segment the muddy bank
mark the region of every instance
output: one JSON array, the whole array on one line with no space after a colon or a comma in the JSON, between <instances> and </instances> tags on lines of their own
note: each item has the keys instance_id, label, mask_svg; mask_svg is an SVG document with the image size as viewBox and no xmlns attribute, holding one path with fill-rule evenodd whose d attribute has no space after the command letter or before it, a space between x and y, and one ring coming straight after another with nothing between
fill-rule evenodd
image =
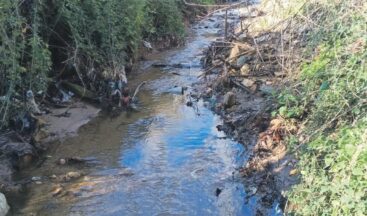
<instances>
[{"instance_id":1,"label":"muddy bank","mask_svg":"<svg viewBox=\"0 0 367 216\"><path fill-rule=\"evenodd\" d=\"M216 127L243 144L247 149L249 158L239 172L243 175L247 194L245 198L247 203L253 196L259 197L259 204L255 212L260 215L268 215L268 210L275 204L283 210L286 200L282 194L298 181L297 170L293 167L297 162L288 152L284 140L285 134L291 134L297 131L297 127L290 127L291 123L285 124L285 120L279 116L275 118L271 113L277 106L273 99L284 82L285 72L282 67L280 48L289 44L284 45L281 33L276 31L254 29L259 21L272 17L266 15L266 9L255 6L240 9L240 19L233 23L228 39L214 42L207 50L202 62L206 68L201 75L202 82L195 86L198 95L206 100L209 107L224 120L223 124Z\"/></svg>"},{"instance_id":2,"label":"muddy bank","mask_svg":"<svg viewBox=\"0 0 367 216\"><path fill-rule=\"evenodd\" d=\"M69 107L56 109L54 108L49 109L49 113L34 117L35 122L33 124L34 130L32 134L28 134L19 132L11 131L5 132L0 135L0 192L8 196L20 195L20 194L24 193L26 186L32 181L15 181L13 176L22 170L37 166L43 161L45 156L43 154L53 146L53 142L56 140L66 139L68 137L75 136L80 128L98 115L100 109L78 100L73 102Z\"/></svg>"}]
</instances>

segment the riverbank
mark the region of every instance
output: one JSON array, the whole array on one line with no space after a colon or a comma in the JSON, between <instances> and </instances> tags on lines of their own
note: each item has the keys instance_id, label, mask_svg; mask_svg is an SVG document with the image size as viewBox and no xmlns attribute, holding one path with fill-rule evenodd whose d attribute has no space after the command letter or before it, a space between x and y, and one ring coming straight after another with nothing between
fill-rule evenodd
<instances>
[{"instance_id":1,"label":"riverbank","mask_svg":"<svg viewBox=\"0 0 367 216\"><path fill-rule=\"evenodd\" d=\"M365 146L366 96L366 63L364 58L366 51L366 39L363 35L367 28L363 23L366 19L366 5L352 1L338 2L294 2L285 0L277 2L262 1L260 5L247 8L242 16L243 20L227 41L218 41L212 44L203 60L207 68L202 75L203 81L197 92L208 101L213 110L224 118L224 125L217 126L248 147L251 156L241 170L245 180L248 194L258 195L263 206L270 206L277 200L284 212L293 212L301 215L322 214L363 215L366 209L360 205L365 196L366 178L361 175L365 165L366 150ZM352 18L353 10L358 11L356 17ZM342 165L350 163L354 166L348 168ZM352 194L342 185L346 185L352 190ZM267 215L260 208L258 214ZM337 106L345 104L344 111ZM347 176L348 182L343 182L343 176ZM350 23L354 30L347 27ZM345 69L348 64L353 68ZM340 200L347 195L347 200Z\"/></svg>"},{"instance_id":2,"label":"riverbank","mask_svg":"<svg viewBox=\"0 0 367 216\"><path fill-rule=\"evenodd\" d=\"M206 50L206 56L202 59L205 69L201 77L202 81L195 88L201 98L207 101L212 110L223 118L223 125L218 125L217 128L245 146L249 155L246 162L240 172L243 177L247 194L244 202L248 202L254 196L259 197L256 212L261 215L268 215L271 208L277 204L283 210L286 200L283 194L299 181L295 167L297 161L292 155L288 154L286 144L283 139L287 131L292 130L291 128L286 128L283 118L273 118L271 112L278 107L273 95L281 89L285 75L279 64L275 63L276 59L277 40L279 40L279 34L267 31L255 32L243 27L258 23L265 18L269 11L264 11L260 4L244 8L240 8L239 18L243 21L232 23L232 30L229 34L228 40L215 42Z\"/></svg>"}]
</instances>

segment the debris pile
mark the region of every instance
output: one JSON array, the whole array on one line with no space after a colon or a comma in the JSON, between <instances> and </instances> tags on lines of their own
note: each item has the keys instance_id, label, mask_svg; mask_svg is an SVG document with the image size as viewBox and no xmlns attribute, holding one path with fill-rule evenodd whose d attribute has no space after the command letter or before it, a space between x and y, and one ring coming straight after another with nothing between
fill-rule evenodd
<instances>
[{"instance_id":1,"label":"debris pile","mask_svg":"<svg viewBox=\"0 0 367 216\"><path fill-rule=\"evenodd\" d=\"M288 121L280 117L272 119L271 111L275 109L277 105L273 99L280 87L289 83L288 76L290 65L298 65L297 58L304 45L304 38L307 31L307 26L296 26L287 21L274 23L268 28L258 28L257 23L261 20L271 20L274 15L265 13L260 7L255 5L242 10L238 27L234 28L227 39L214 41L206 51L202 62L206 70L200 75L202 82L199 88L202 97L206 99L208 106L223 118L225 125L218 125L219 128L243 144L248 148L250 156L240 173L245 176L246 185L248 189L247 199L256 194L261 197L260 202L265 208L269 208L276 202L283 204L282 192L297 182L297 171L293 168L296 162L291 156L287 155L287 149L284 140L285 135L296 134L298 130L296 123ZM266 214L266 210L259 209L258 214Z\"/></svg>"}]
</instances>

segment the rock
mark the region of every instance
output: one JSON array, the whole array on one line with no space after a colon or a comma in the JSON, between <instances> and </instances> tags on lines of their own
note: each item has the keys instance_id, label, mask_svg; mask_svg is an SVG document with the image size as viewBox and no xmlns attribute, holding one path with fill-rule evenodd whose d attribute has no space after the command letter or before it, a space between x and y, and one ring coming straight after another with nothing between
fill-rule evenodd
<instances>
[{"instance_id":1,"label":"rock","mask_svg":"<svg viewBox=\"0 0 367 216\"><path fill-rule=\"evenodd\" d=\"M224 126L222 125L217 125L216 127L219 132L224 131Z\"/></svg>"},{"instance_id":2,"label":"rock","mask_svg":"<svg viewBox=\"0 0 367 216\"><path fill-rule=\"evenodd\" d=\"M247 39L247 37L248 37L246 33L243 33L239 35L238 38L239 41L245 41L243 40Z\"/></svg>"},{"instance_id":3,"label":"rock","mask_svg":"<svg viewBox=\"0 0 367 216\"><path fill-rule=\"evenodd\" d=\"M0 140L0 150L3 154L8 155L15 155L19 157L20 158L25 155L34 155L35 150L33 146L31 144L23 142L14 142L9 140L7 141L3 143L2 144Z\"/></svg>"},{"instance_id":4,"label":"rock","mask_svg":"<svg viewBox=\"0 0 367 216\"><path fill-rule=\"evenodd\" d=\"M234 93L230 91L229 93L228 91L224 97L223 102L224 108L229 108L235 105L236 101L235 95Z\"/></svg>"},{"instance_id":5,"label":"rock","mask_svg":"<svg viewBox=\"0 0 367 216\"><path fill-rule=\"evenodd\" d=\"M26 154L22 156L21 156L19 160L18 165L20 168L29 167L31 164L33 160L34 156L31 154Z\"/></svg>"},{"instance_id":6,"label":"rock","mask_svg":"<svg viewBox=\"0 0 367 216\"><path fill-rule=\"evenodd\" d=\"M59 176L59 180L67 182L73 180L71 179L76 179L81 177L82 175L81 173L77 172L68 172L67 174Z\"/></svg>"},{"instance_id":7,"label":"rock","mask_svg":"<svg viewBox=\"0 0 367 216\"><path fill-rule=\"evenodd\" d=\"M35 181L35 184L40 185L44 183L41 181Z\"/></svg>"},{"instance_id":8,"label":"rock","mask_svg":"<svg viewBox=\"0 0 367 216\"><path fill-rule=\"evenodd\" d=\"M269 95L273 94L275 91L275 90L272 86L268 85L261 85L259 89L262 93Z\"/></svg>"},{"instance_id":9,"label":"rock","mask_svg":"<svg viewBox=\"0 0 367 216\"><path fill-rule=\"evenodd\" d=\"M69 172L69 174L68 172L66 176L72 179L73 178L77 178L81 177L81 173L77 172Z\"/></svg>"},{"instance_id":10,"label":"rock","mask_svg":"<svg viewBox=\"0 0 367 216\"><path fill-rule=\"evenodd\" d=\"M242 66L248 62L250 61L250 57L244 56L242 56L237 59L237 64L238 66Z\"/></svg>"},{"instance_id":11,"label":"rock","mask_svg":"<svg viewBox=\"0 0 367 216\"><path fill-rule=\"evenodd\" d=\"M254 81L250 79L244 79L242 82L242 84L246 87L250 88L251 87L255 84L255 81Z\"/></svg>"},{"instance_id":12,"label":"rock","mask_svg":"<svg viewBox=\"0 0 367 216\"><path fill-rule=\"evenodd\" d=\"M252 196L256 194L257 192L257 188L255 187L250 187L248 192L248 196Z\"/></svg>"},{"instance_id":13,"label":"rock","mask_svg":"<svg viewBox=\"0 0 367 216\"><path fill-rule=\"evenodd\" d=\"M208 98L212 95L213 91L213 89L211 88L207 88L205 91L204 96Z\"/></svg>"},{"instance_id":14,"label":"rock","mask_svg":"<svg viewBox=\"0 0 367 216\"><path fill-rule=\"evenodd\" d=\"M61 194L62 190L63 192L63 187L60 185L59 185L51 192L52 194L52 196L59 196L57 195Z\"/></svg>"},{"instance_id":15,"label":"rock","mask_svg":"<svg viewBox=\"0 0 367 216\"><path fill-rule=\"evenodd\" d=\"M37 131L33 136L34 141L36 142L40 142L48 137L49 137L49 133L44 129L41 129Z\"/></svg>"},{"instance_id":16,"label":"rock","mask_svg":"<svg viewBox=\"0 0 367 216\"><path fill-rule=\"evenodd\" d=\"M1 193L0 194L0 216L5 216L8 212L10 208L7 203L5 196Z\"/></svg>"},{"instance_id":17,"label":"rock","mask_svg":"<svg viewBox=\"0 0 367 216\"><path fill-rule=\"evenodd\" d=\"M35 181L40 181L42 178L38 176L34 176L33 178L32 176L32 181L37 182Z\"/></svg>"},{"instance_id":18,"label":"rock","mask_svg":"<svg viewBox=\"0 0 367 216\"><path fill-rule=\"evenodd\" d=\"M237 56L239 55L240 51L240 49L238 45L235 45L231 50L230 54L228 58L230 63L234 63L234 60L235 62Z\"/></svg>"},{"instance_id":19,"label":"rock","mask_svg":"<svg viewBox=\"0 0 367 216\"><path fill-rule=\"evenodd\" d=\"M241 75L244 76L248 76L250 73L250 68L248 64L244 64L241 68L240 72L241 70Z\"/></svg>"},{"instance_id":20,"label":"rock","mask_svg":"<svg viewBox=\"0 0 367 216\"><path fill-rule=\"evenodd\" d=\"M79 158L81 157L66 157L68 158L63 158L59 160L59 164L62 165L69 164L67 165L82 164L87 162L87 159Z\"/></svg>"},{"instance_id":21,"label":"rock","mask_svg":"<svg viewBox=\"0 0 367 216\"><path fill-rule=\"evenodd\" d=\"M60 159L58 163L61 165L65 165L66 164L66 160L64 159Z\"/></svg>"},{"instance_id":22,"label":"rock","mask_svg":"<svg viewBox=\"0 0 367 216\"><path fill-rule=\"evenodd\" d=\"M55 179L58 177L54 174L52 175L48 178Z\"/></svg>"},{"instance_id":23,"label":"rock","mask_svg":"<svg viewBox=\"0 0 367 216\"><path fill-rule=\"evenodd\" d=\"M217 197L219 196L222 191L222 189L218 188L217 187L215 194Z\"/></svg>"}]
</instances>

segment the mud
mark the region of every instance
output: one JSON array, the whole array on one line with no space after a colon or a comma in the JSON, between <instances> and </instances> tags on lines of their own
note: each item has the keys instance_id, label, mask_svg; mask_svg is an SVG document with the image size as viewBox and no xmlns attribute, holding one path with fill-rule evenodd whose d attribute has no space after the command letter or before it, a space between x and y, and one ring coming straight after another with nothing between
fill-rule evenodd
<instances>
[{"instance_id":1,"label":"mud","mask_svg":"<svg viewBox=\"0 0 367 216\"><path fill-rule=\"evenodd\" d=\"M80 127L86 124L92 119L99 115L100 109L94 106L84 102L78 101L74 103L69 107L65 108L55 109L51 110L51 114L46 115L42 117L46 123L45 129L49 136L42 142L48 142L52 141L56 139L62 139L66 137L75 136L77 132Z\"/></svg>"}]
</instances>

